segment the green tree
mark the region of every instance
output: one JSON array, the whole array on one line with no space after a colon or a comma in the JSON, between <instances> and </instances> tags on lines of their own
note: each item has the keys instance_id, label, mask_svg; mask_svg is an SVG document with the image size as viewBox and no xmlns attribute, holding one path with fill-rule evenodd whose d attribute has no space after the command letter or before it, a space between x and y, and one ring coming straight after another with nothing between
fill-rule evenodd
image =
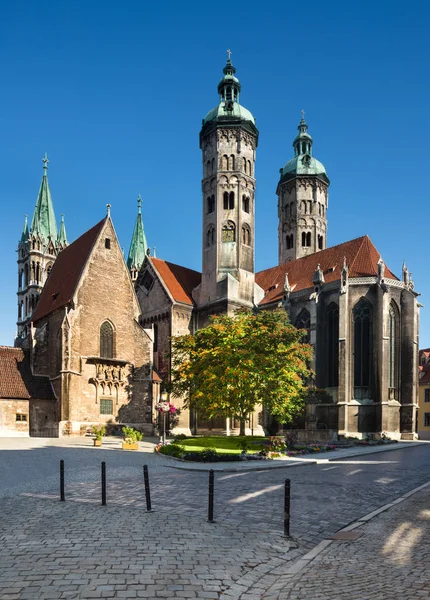
<instances>
[{"instance_id":1,"label":"green tree","mask_svg":"<svg viewBox=\"0 0 430 600\"><path fill-rule=\"evenodd\" d=\"M240 434L244 436L246 418L258 404L263 404L280 423L289 422L292 417L303 410L306 391L306 381L311 375L308 365L312 355L312 347L301 342L305 330L298 330L291 324L285 311L279 309L274 311L261 311L255 312L240 310L234 316L220 315L212 317L210 324L193 335L187 335L172 338L172 369L171 378L173 394L184 398L185 406L206 413L209 417L222 416L233 416L240 420Z\"/></svg>"}]
</instances>

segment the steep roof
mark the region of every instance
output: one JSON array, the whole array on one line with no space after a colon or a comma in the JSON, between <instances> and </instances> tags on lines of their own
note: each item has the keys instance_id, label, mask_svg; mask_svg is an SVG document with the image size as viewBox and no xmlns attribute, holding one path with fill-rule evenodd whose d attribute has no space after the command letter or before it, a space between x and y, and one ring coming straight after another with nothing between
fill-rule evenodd
<instances>
[{"instance_id":1,"label":"steep roof","mask_svg":"<svg viewBox=\"0 0 430 600\"><path fill-rule=\"evenodd\" d=\"M193 305L192 294L193 289L197 287L201 281L201 273L157 258L152 258L152 263L175 301L191 305Z\"/></svg>"},{"instance_id":2,"label":"steep roof","mask_svg":"<svg viewBox=\"0 0 430 600\"><path fill-rule=\"evenodd\" d=\"M83 270L100 232L108 217L105 217L92 228L82 235L74 242L60 252L54 263L52 270L44 287L33 316L33 323L54 311L67 305L71 300L78 284Z\"/></svg>"},{"instance_id":3,"label":"steep roof","mask_svg":"<svg viewBox=\"0 0 430 600\"><path fill-rule=\"evenodd\" d=\"M32 399L30 398L41 399L56 400L50 383L48 377L33 376L30 365L29 354L25 352L20 348L16 348L0 346L0 398Z\"/></svg>"},{"instance_id":4,"label":"steep roof","mask_svg":"<svg viewBox=\"0 0 430 600\"><path fill-rule=\"evenodd\" d=\"M367 235L338 245L257 273L255 277L257 283L265 292L265 296L259 305L265 305L280 300L284 293L283 289L286 273L292 292L314 287L312 280L318 264L323 272L325 283L340 280L344 257L349 270L349 277L357 277L376 276L378 272L378 262L380 255ZM398 279L386 266L384 278Z\"/></svg>"}]
</instances>

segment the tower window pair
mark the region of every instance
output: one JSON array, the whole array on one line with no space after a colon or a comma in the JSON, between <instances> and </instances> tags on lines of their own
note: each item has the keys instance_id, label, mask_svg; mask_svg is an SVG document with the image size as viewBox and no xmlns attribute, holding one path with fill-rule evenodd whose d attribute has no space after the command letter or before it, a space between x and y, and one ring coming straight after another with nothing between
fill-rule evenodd
<instances>
[{"instance_id":1,"label":"tower window pair","mask_svg":"<svg viewBox=\"0 0 430 600\"><path fill-rule=\"evenodd\" d=\"M311 232L302 232L302 247L311 247Z\"/></svg>"},{"instance_id":2,"label":"tower window pair","mask_svg":"<svg viewBox=\"0 0 430 600\"><path fill-rule=\"evenodd\" d=\"M247 213L250 213L250 198L244 195L243 194L242 201L242 210Z\"/></svg>"},{"instance_id":3,"label":"tower window pair","mask_svg":"<svg viewBox=\"0 0 430 600\"><path fill-rule=\"evenodd\" d=\"M223 199L223 204L224 210L229 210L234 209L235 201L235 197L234 192L224 192Z\"/></svg>"},{"instance_id":4,"label":"tower window pair","mask_svg":"<svg viewBox=\"0 0 430 600\"><path fill-rule=\"evenodd\" d=\"M213 245L215 241L215 228L212 224L208 229L206 233L206 247L209 247Z\"/></svg>"},{"instance_id":5,"label":"tower window pair","mask_svg":"<svg viewBox=\"0 0 430 600\"><path fill-rule=\"evenodd\" d=\"M213 195L207 198L207 213L209 214L214 212L215 210L215 196Z\"/></svg>"},{"instance_id":6,"label":"tower window pair","mask_svg":"<svg viewBox=\"0 0 430 600\"><path fill-rule=\"evenodd\" d=\"M242 243L245 245L250 246L251 244L251 231L249 226L248 225L244 225L242 228Z\"/></svg>"},{"instance_id":7,"label":"tower window pair","mask_svg":"<svg viewBox=\"0 0 430 600\"><path fill-rule=\"evenodd\" d=\"M235 157L233 154L229 156L227 155L223 155L222 160L222 170L234 170L235 168Z\"/></svg>"},{"instance_id":8,"label":"tower window pair","mask_svg":"<svg viewBox=\"0 0 430 600\"><path fill-rule=\"evenodd\" d=\"M286 250L291 249L294 247L293 238L293 234L288 234L290 235L286 235Z\"/></svg>"}]
</instances>

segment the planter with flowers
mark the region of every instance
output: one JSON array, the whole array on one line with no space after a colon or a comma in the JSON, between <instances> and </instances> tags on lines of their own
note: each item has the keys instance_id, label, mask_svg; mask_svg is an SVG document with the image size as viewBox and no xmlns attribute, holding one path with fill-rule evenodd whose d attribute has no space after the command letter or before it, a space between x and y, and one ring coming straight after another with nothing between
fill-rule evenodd
<instances>
[{"instance_id":1,"label":"planter with flowers","mask_svg":"<svg viewBox=\"0 0 430 600\"><path fill-rule=\"evenodd\" d=\"M103 425L99 426L93 426L92 428L92 432L94 435L94 446L97 447L101 447L102 445L103 436L106 434L106 427Z\"/></svg>"},{"instance_id":2,"label":"planter with flowers","mask_svg":"<svg viewBox=\"0 0 430 600\"><path fill-rule=\"evenodd\" d=\"M167 415L174 415L177 410L175 406L168 401L168 393L164 391L161 394L161 398L159 402L155 406L156 409L162 417L162 434L161 441L162 445L166 445L166 419Z\"/></svg>"},{"instance_id":3,"label":"planter with flowers","mask_svg":"<svg viewBox=\"0 0 430 600\"><path fill-rule=\"evenodd\" d=\"M142 440L143 436L141 432L130 427L127 426L122 428L123 440L122 445L122 449L127 450L138 450L138 442Z\"/></svg>"}]
</instances>

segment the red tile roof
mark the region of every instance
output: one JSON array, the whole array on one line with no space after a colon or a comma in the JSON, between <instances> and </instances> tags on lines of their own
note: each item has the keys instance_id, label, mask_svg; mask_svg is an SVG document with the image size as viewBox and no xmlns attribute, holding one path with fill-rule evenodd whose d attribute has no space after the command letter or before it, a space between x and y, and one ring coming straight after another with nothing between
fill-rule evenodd
<instances>
[{"instance_id":1,"label":"red tile roof","mask_svg":"<svg viewBox=\"0 0 430 600\"><path fill-rule=\"evenodd\" d=\"M175 302L179 302L191 305L193 305L192 294L193 289L197 287L201 281L201 273L157 258L151 258L153 265L169 291Z\"/></svg>"},{"instance_id":2,"label":"red tile roof","mask_svg":"<svg viewBox=\"0 0 430 600\"><path fill-rule=\"evenodd\" d=\"M257 283L265 292L265 296L260 305L270 304L281 299L284 292L283 288L286 274L288 274L289 283L293 292L314 287L312 280L318 264L324 274L325 283L339 280L345 256L349 272L349 277L356 277L375 276L378 272L378 262L380 255L367 235L341 244L283 264L257 273L255 277ZM398 279L386 266L384 278Z\"/></svg>"},{"instance_id":3,"label":"red tile roof","mask_svg":"<svg viewBox=\"0 0 430 600\"><path fill-rule=\"evenodd\" d=\"M51 272L40 297L32 319L35 322L54 311L67 305L71 300L78 284L83 270L97 238L105 222L107 217L106 217L98 223L62 251L60 253L55 261Z\"/></svg>"},{"instance_id":4,"label":"red tile roof","mask_svg":"<svg viewBox=\"0 0 430 600\"><path fill-rule=\"evenodd\" d=\"M30 365L29 354L18 348L0 346L0 398L27 399L41 399L56 400L50 383L48 377L33 376Z\"/></svg>"}]
</instances>

